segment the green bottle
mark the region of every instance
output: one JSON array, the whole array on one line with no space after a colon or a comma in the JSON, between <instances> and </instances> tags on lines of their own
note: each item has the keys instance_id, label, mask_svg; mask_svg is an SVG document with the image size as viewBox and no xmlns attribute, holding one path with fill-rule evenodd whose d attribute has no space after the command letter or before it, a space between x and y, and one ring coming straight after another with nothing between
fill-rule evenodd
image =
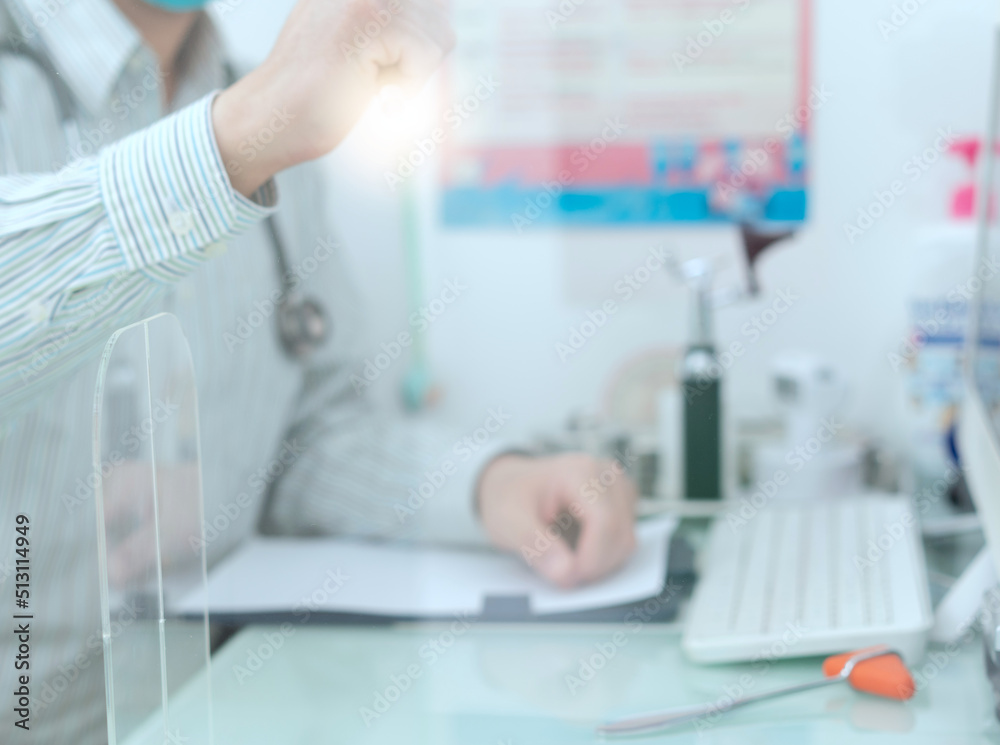
<instances>
[{"instance_id":1,"label":"green bottle","mask_svg":"<svg viewBox=\"0 0 1000 745\"><path fill-rule=\"evenodd\" d=\"M686 273L694 304L691 311L691 340L681 364L681 376L683 399L683 436L684 496L694 499L722 499L722 474L721 368L716 359L712 337L712 324L711 267L707 261L689 262Z\"/></svg>"}]
</instances>

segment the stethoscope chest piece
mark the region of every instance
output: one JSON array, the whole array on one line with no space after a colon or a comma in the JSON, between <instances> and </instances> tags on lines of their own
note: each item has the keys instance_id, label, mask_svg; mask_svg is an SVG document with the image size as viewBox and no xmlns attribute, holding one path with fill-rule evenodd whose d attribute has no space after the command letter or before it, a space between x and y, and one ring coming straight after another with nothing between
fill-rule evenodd
<instances>
[{"instance_id":1,"label":"stethoscope chest piece","mask_svg":"<svg viewBox=\"0 0 1000 745\"><path fill-rule=\"evenodd\" d=\"M296 290L285 250L273 216L267 216L265 226L271 242L281 283L281 298L278 303L276 316L280 343L285 353L293 359L304 360L330 337L330 322L321 304L312 297L301 297Z\"/></svg>"},{"instance_id":2,"label":"stethoscope chest piece","mask_svg":"<svg viewBox=\"0 0 1000 745\"><path fill-rule=\"evenodd\" d=\"M328 334L329 322L321 305L315 300L308 297L299 299L293 296L285 296L279 303L277 310L278 333L281 345L286 354L295 359L305 359L327 340Z\"/></svg>"}]
</instances>

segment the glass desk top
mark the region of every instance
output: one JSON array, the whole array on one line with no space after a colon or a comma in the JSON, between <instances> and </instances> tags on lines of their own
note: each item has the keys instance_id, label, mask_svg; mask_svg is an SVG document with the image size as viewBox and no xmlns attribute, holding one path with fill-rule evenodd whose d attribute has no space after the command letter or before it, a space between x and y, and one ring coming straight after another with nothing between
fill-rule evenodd
<instances>
[{"instance_id":1,"label":"glass desk top","mask_svg":"<svg viewBox=\"0 0 1000 745\"><path fill-rule=\"evenodd\" d=\"M656 625L477 626L458 621L448 624L425 624L378 628L295 625L245 628L228 641L212 658L215 743L221 744L426 743L465 745L552 745L606 741L596 734L593 726L606 719L687 704L715 702L724 707L726 694L760 691L818 677L821 660L816 658L741 665L701 666L688 662L680 650L680 627ZM1000 741L1000 728L994 718L991 693L984 674L979 637L952 651L931 646L922 666L914 671L919 693L909 702L882 701L840 684L748 706L694 726L628 739L634 743L935 743L994 743ZM183 723L183 713L175 709L173 721Z\"/></svg>"}]
</instances>

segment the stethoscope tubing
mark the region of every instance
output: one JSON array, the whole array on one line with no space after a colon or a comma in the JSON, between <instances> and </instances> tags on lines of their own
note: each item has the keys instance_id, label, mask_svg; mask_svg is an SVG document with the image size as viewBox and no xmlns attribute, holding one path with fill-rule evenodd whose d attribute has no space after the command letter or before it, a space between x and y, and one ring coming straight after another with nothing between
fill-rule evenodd
<instances>
[{"instance_id":1,"label":"stethoscope tubing","mask_svg":"<svg viewBox=\"0 0 1000 745\"><path fill-rule=\"evenodd\" d=\"M272 214L265 219L265 230L272 248L281 286L281 300L278 310L278 330L282 348L292 358L303 359L327 339L329 323L323 306L313 298L298 298L292 283L287 252ZM19 44L9 40L0 41L0 56L14 56L29 60L41 70L49 81L55 93L60 122L71 152L80 141L79 125L76 119L77 106L72 92L48 59L21 39ZM231 65L226 61L223 65L228 85L236 81L237 77ZM10 15L5 3L0 0L0 11L10 20Z\"/></svg>"}]
</instances>

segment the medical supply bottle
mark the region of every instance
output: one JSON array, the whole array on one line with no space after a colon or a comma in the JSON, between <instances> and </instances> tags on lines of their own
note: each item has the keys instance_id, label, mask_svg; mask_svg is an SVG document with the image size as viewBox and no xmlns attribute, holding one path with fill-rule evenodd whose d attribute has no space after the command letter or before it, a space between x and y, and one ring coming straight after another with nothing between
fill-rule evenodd
<instances>
[{"instance_id":1,"label":"medical supply bottle","mask_svg":"<svg viewBox=\"0 0 1000 745\"><path fill-rule=\"evenodd\" d=\"M700 263L700 271L689 275L688 284L693 302L691 313L691 338L681 365L681 382L683 398L683 489L685 497L696 499L722 499L722 485L721 368L716 360L712 336L711 268L708 262Z\"/></svg>"}]
</instances>

